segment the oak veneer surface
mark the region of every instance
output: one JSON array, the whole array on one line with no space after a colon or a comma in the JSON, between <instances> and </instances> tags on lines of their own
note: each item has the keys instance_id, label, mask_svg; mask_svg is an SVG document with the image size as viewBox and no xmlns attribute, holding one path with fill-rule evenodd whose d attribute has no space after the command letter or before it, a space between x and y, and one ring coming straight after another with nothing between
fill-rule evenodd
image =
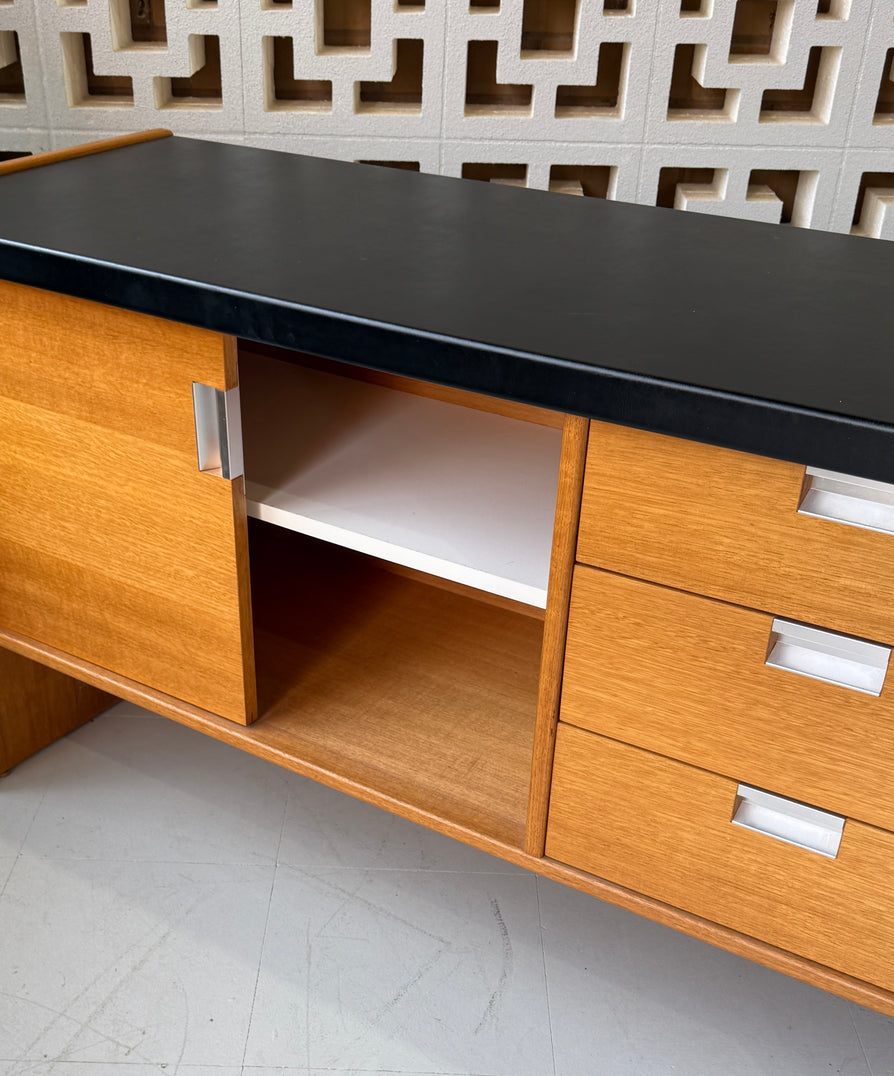
<instances>
[{"instance_id":1,"label":"oak veneer surface","mask_svg":"<svg viewBox=\"0 0 894 1076\"><path fill-rule=\"evenodd\" d=\"M256 728L266 744L519 849L523 846L542 631L540 621L384 571L361 555L263 524L251 525L251 541L260 716Z\"/></svg>"},{"instance_id":2,"label":"oak veneer surface","mask_svg":"<svg viewBox=\"0 0 894 1076\"><path fill-rule=\"evenodd\" d=\"M820 627L885 643L894 643L894 536L797 513L805 469L796 465L625 428L592 423L582 502L578 559L598 567L720 599Z\"/></svg>"},{"instance_id":3,"label":"oak veneer surface","mask_svg":"<svg viewBox=\"0 0 894 1076\"><path fill-rule=\"evenodd\" d=\"M887 883L894 868L894 834L847 820L837 858L832 859L732 824L737 782L570 726L559 724L546 854L616 883L888 989L894 988L894 912Z\"/></svg>"},{"instance_id":4,"label":"oak veneer surface","mask_svg":"<svg viewBox=\"0 0 894 1076\"><path fill-rule=\"evenodd\" d=\"M191 387L194 380L223 389L235 381L235 351L216 334L22 286L0 284L0 625L239 722L250 718L255 708L245 544L245 504L241 480L232 483L198 471Z\"/></svg>"},{"instance_id":5,"label":"oak veneer surface","mask_svg":"<svg viewBox=\"0 0 894 1076\"><path fill-rule=\"evenodd\" d=\"M538 699L538 707L533 750L526 841L526 851L535 856L543 855L555 735L562 688L568 617L579 519L581 492L588 436L588 423L582 418L568 415L564 426L557 495Z\"/></svg>"},{"instance_id":6,"label":"oak veneer surface","mask_svg":"<svg viewBox=\"0 0 894 1076\"><path fill-rule=\"evenodd\" d=\"M735 779L894 831L894 799L890 792L894 761L894 677L890 673L880 698L771 667L765 663L771 639L772 616L580 566L576 568L571 606L561 716L568 723L723 774Z\"/></svg>"},{"instance_id":7,"label":"oak veneer surface","mask_svg":"<svg viewBox=\"0 0 894 1076\"><path fill-rule=\"evenodd\" d=\"M173 137L5 176L0 207L0 275L239 336L568 412L620 422L894 482L894 396L887 341L894 335L894 305L889 301L894 249L872 240L539 192Z\"/></svg>"},{"instance_id":8,"label":"oak veneer surface","mask_svg":"<svg viewBox=\"0 0 894 1076\"><path fill-rule=\"evenodd\" d=\"M0 649L0 774L2 774L114 704L117 698L87 684L5 649Z\"/></svg>"}]
</instances>

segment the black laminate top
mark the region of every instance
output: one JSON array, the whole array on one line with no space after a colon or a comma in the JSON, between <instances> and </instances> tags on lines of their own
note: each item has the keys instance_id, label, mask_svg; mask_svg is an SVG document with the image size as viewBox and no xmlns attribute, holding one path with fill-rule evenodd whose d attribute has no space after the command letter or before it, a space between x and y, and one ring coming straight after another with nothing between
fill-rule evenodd
<instances>
[{"instance_id":1,"label":"black laminate top","mask_svg":"<svg viewBox=\"0 0 894 1076\"><path fill-rule=\"evenodd\" d=\"M894 482L894 243L518 189L179 138L167 138L0 177L0 276L269 343L625 424Z\"/></svg>"}]
</instances>

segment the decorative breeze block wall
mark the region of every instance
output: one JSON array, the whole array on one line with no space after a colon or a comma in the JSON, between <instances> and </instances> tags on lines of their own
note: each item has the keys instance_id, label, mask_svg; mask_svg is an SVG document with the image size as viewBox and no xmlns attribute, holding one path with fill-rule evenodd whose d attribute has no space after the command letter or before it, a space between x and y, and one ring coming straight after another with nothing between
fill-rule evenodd
<instances>
[{"instance_id":1,"label":"decorative breeze block wall","mask_svg":"<svg viewBox=\"0 0 894 1076\"><path fill-rule=\"evenodd\" d=\"M166 126L179 133L592 197L612 198L797 226L894 239L894 0L0 0L0 155L35 151L140 128Z\"/></svg>"}]
</instances>

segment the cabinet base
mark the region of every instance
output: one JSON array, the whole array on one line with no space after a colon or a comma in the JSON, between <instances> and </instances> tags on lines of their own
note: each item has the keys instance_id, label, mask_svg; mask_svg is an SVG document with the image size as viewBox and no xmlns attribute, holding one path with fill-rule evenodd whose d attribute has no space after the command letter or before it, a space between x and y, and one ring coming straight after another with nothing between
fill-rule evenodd
<instances>
[{"instance_id":1,"label":"cabinet base","mask_svg":"<svg viewBox=\"0 0 894 1076\"><path fill-rule=\"evenodd\" d=\"M894 994L725 927L549 859L532 856L521 848L488 836L293 755L265 741L263 724L240 726L100 668L13 633L0 631L0 646L167 717L221 741L451 837L555 881L612 904L876 1011L894 1018Z\"/></svg>"},{"instance_id":2,"label":"cabinet base","mask_svg":"<svg viewBox=\"0 0 894 1076\"><path fill-rule=\"evenodd\" d=\"M117 698L68 675L50 668L19 653L0 649L0 681L3 685L3 704L0 708L0 778L8 775L17 765L114 704Z\"/></svg>"}]
</instances>

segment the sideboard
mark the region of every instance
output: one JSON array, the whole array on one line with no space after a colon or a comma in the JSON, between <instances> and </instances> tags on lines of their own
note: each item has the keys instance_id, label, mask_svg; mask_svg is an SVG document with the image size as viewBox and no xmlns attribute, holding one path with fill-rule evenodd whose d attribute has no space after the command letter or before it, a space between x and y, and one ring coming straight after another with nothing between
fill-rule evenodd
<instances>
[{"instance_id":1,"label":"sideboard","mask_svg":"<svg viewBox=\"0 0 894 1076\"><path fill-rule=\"evenodd\" d=\"M894 301L894 246L874 241L548 194L178 138L157 131L0 165L0 771L6 771L121 698L564 883L894 1016L894 684L886 678L894 635Z\"/></svg>"}]
</instances>

